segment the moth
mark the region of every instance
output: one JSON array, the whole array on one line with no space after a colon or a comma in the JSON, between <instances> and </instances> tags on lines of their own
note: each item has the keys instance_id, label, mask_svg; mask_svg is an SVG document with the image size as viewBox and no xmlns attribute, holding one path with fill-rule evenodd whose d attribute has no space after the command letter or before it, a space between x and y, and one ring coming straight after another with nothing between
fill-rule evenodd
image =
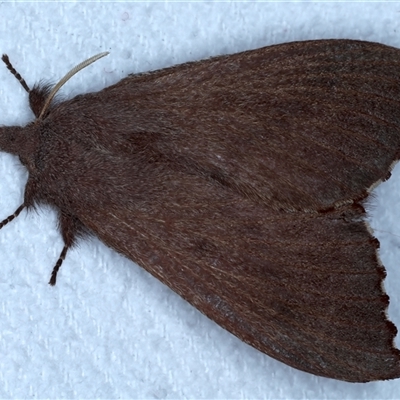
<instances>
[{"instance_id":1,"label":"moth","mask_svg":"<svg viewBox=\"0 0 400 400\"><path fill-rule=\"evenodd\" d=\"M76 67L55 88L37 84L31 90L4 55L3 60L29 94L29 103L35 117L27 126L0 127L0 150L16 155L29 172L22 205L0 224L4 226L23 210L47 203L58 211L60 231L65 244L49 282L55 285L57 272L68 250L81 235L92 234L148 271L215 322L255 348L291 366L316 375L353 382L400 378L400 353L393 343L397 330L385 315L390 300L382 288L386 272L378 257L379 243L366 223L364 205L372 188L389 177L392 166L400 157L400 50L380 44L350 40L317 40L277 45L129 76L108 88L60 102L54 96L65 81L97 57Z\"/></svg>"}]
</instances>

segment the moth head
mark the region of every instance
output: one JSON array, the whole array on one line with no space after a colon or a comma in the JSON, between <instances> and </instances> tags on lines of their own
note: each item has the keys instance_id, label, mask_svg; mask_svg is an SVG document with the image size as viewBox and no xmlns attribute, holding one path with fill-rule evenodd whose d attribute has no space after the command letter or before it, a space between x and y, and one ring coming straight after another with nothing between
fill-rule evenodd
<instances>
[{"instance_id":1,"label":"moth head","mask_svg":"<svg viewBox=\"0 0 400 400\"><path fill-rule=\"evenodd\" d=\"M33 156L38 146L40 131L40 124L50 112L50 105L56 94L65 83L74 75L82 69L109 53L103 52L90 58L79 64L71 70L53 87L50 85L35 85L31 90L19 73L13 67L7 55L3 55L2 59L6 66L29 94L29 101L30 107L36 118L33 122L24 127L19 127L15 126L9 127L0 127L0 151L7 152L19 156L22 163L30 170L34 167Z\"/></svg>"},{"instance_id":2,"label":"moth head","mask_svg":"<svg viewBox=\"0 0 400 400\"><path fill-rule=\"evenodd\" d=\"M0 127L0 150L9 153L19 156L19 157L23 165L25 165L29 170L33 160L33 155L35 151L38 138L34 131L35 129L34 124L30 124L25 127L12 126L10 127Z\"/></svg>"}]
</instances>

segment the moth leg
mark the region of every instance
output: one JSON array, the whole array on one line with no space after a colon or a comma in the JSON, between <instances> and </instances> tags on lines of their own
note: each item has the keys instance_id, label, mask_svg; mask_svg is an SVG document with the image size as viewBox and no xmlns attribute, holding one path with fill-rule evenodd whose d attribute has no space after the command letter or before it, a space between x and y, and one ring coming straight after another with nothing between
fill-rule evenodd
<instances>
[{"instance_id":1,"label":"moth leg","mask_svg":"<svg viewBox=\"0 0 400 400\"><path fill-rule=\"evenodd\" d=\"M25 204L21 204L14 213L6 218L2 221L0 223L0 229L17 217L25 207Z\"/></svg>"},{"instance_id":2,"label":"moth leg","mask_svg":"<svg viewBox=\"0 0 400 400\"><path fill-rule=\"evenodd\" d=\"M54 286L56 283L57 274L66 256L68 250L74 243L78 232L82 230L82 226L79 220L73 216L65 213L61 212L59 219L59 225L64 242L64 246L56 263L53 269L49 283L50 285Z\"/></svg>"},{"instance_id":3,"label":"moth leg","mask_svg":"<svg viewBox=\"0 0 400 400\"><path fill-rule=\"evenodd\" d=\"M11 63L8 56L4 53L1 59L5 64L7 68L29 94L29 100L30 106L36 117L38 118L40 114L43 109L45 103L48 96L51 91L51 86L42 84L34 86L32 90L29 87L26 82L19 73L15 69Z\"/></svg>"},{"instance_id":4,"label":"moth leg","mask_svg":"<svg viewBox=\"0 0 400 400\"><path fill-rule=\"evenodd\" d=\"M69 246L68 246L65 244L63 249L52 271L51 277L49 281L49 284L53 286L57 283L56 282L57 274L64 260Z\"/></svg>"},{"instance_id":5,"label":"moth leg","mask_svg":"<svg viewBox=\"0 0 400 400\"><path fill-rule=\"evenodd\" d=\"M21 76L15 69L12 65L9 59L8 55L4 54L3 53L2 60L5 64L7 68L12 74L20 83L23 87L29 94L30 90L24 79Z\"/></svg>"}]
</instances>

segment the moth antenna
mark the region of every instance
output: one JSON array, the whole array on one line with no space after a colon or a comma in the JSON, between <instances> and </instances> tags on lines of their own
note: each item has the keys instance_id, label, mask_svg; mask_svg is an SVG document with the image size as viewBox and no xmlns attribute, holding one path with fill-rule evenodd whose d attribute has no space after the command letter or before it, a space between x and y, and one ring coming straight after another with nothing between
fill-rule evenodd
<instances>
[{"instance_id":1,"label":"moth antenna","mask_svg":"<svg viewBox=\"0 0 400 400\"><path fill-rule=\"evenodd\" d=\"M14 213L6 218L2 221L0 223L0 229L17 217L25 207L25 204L21 204Z\"/></svg>"},{"instance_id":2,"label":"moth antenna","mask_svg":"<svg viewBox=\"0 0 400 400\"><path fill-rule=\"evenodd\" d=\"M42 110L38 118L42 118L50 104L55 95L62 86L78 72L96 61L101 58L109 54L109 52L104 52L96 55L82 62L69 71L54 87L47 98Z\"/></svg>"},{"instance_id":3,"label":"moth antenna","mask_svg":"<svg viewBox=\"0 0 400 400\"><path fill-rule=\"evenodd\" d=\"M56 283L57 274L62 264L65 259L67 251L69 247L68 245L64 245L64 247L53 269L49 283L50 285L54 286Z\"/></svg>"},{"instance_id":4,"label":"moth antenna","mask_svg":"<svg viewBox=\"0 0 400 400\"><path fill-rule=\"evenodd\" d=\"M5 64L7 68L12 74L20 83L23 87L29 94L30 90L30 89L23 78L22 77L15 69L12 65L9 59L8 55L4 54L2 56L2 60Z\"/></svg>"}]
</instances>

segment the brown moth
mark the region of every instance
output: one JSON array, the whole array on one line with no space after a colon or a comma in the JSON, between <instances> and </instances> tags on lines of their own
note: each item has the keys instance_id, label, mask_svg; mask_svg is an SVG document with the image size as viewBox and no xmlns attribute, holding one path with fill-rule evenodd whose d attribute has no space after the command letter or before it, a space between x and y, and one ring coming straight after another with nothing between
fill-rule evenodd
<instances>
[{"instance_id":1,"label":"brown moth","mask_svg":"<svg viewBox=\"0 0 400 400\"><path fill-rule=\"evenodd\" d=\"M385 271L376 254L380 243L372 235L365 221L364 203L373 187L390 176L392 165L400 156L400 51L380 44L348 40L322 40L283 44L130 76L98 92L81 95L59 103L52 98L63 82L53 90L39 85L30 89L4 56L3 60L29 93L30 106L37 119L24 127L1 127L0 132L0 149L18 156L29 172L23 203L1 226L15 218L22 209L48 203L58 209L60 229L65 245L49 283L55 284L56 274L67 252L78 236L90 233L99 237L104 243L136 262L221 326L259 350L291 366L317 375L353 382L400 378L400 352L392 345L397 329L385 316L389 300L382 287Z\"/></svg>"}]
</instances>

